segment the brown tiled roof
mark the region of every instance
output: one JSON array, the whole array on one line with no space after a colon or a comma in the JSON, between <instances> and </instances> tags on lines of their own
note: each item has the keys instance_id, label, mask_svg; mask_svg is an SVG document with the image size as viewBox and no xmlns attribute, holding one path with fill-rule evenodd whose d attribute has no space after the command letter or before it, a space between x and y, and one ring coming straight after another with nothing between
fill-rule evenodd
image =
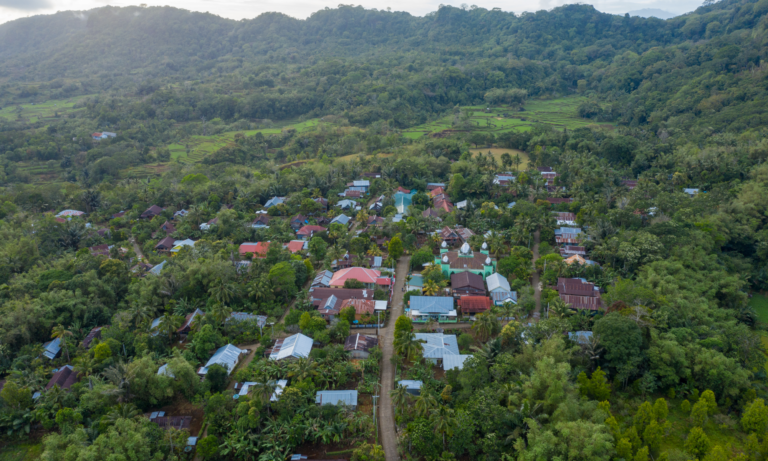
<instances>
[{"instance_id":1,"label":"brown tiled roof","mask_svg":"<svg viewBox=\"0 0 768 461\"><path fill-rule=\"evenodd\" d=\"M569 212L556 212L555 215L556 219L560 220L571 221L575 221L577 216L573 213Z\"/></svg>"},{"instance_id":2,"label":"brown tiled roof","mask_svg":"<svg viewBox=\"0 0 768 461\"><path fill-rule=\"evenodd\" d=\"M261 224L265 225L269 223L270 219L270 216L266 214L259 214L254 220L251 224Z\"/></svg>"},{"instance_id":3,"label":"brown tiled roof","mask_svg":"<svg viewBox=\"0 0 768 461\"><path fill-rule=\"evenodd\" d=\"M162 213L163 209L160 207L156 205L151 205L146 211L142 213L141 218L150 218L158 215Z\"/></svg>"},{"instance_id":4,"label":"brown tiled roof","mask_svg":"<svg viewBox=\"0 0 768 461\"><path fill-rule=\"evenodd\" d=\"M79 373L75 372L73 368L69 365L65 365L53 374L52 378L46 386L46 390L50 389L56 385L62 389L69 389L73 384L77 382Z\"/></svg>"},{"instance_id":5,"label":"brown tiled roof","mask_svg":"<svg viewBox=\"0 0 768 461\"><path fill-rule=\"evenodd\" d=\"M459 299L458 304L460 308L463 313L473 313L484 312L490 309L492 305L492 302L490 298L486 296L464 296Z\"/></svg>"},{"instance_id":6,"label":"brown tiled roof","mask_svg":"<svg viewBox=\"0 0 768 461\"><path fill-rule=\"evenodd\" d=\"M321 226L313 225L304 225L298 232L297 230L297 235L306 236L311 236L315 233L323 232L327 230L327 229Z\"/></svg>"},{"instance_id":7,"label":"brown tiled roof","mask_svg":"<svg viewBox=\"0 0 768 461\"><path fill-rule=\"evenodd\" d=\"M464 287L469 287L485 291L485 287L482 275L469 272L453 273L450 278L452 288L454 289Z\"/></svg>"},{"instance_id":8,"label":"brown tiled roof","mask_svg":"<svg viewBox=\"0 0 768 461\"><path fill-rule=\"evenodd\" d=\"M367 314L373 314L375 309L375 300L351 299L344 299L339 309L343 309L347 307L351 306L355 308L356 314L360 315Z\"/></svg>"},{"instance_id":9,"label":"brown tiled roof","mask_svg":"<svg viewBox=\"0 0 768 461\"><path fill-rule=\"evenodd\" d=\"M557 289L561 299L567 304L576 309L580 309L599 310L602 305L600 294L593 283L585 282L579 279L571 278L558 278Z\"/></svg>"},{"instance_id":10,"label":"brown tiled roof","mask_svg":"<svg viewBox=\"0 0 768 461\"><path fill-rule=\"evenodd\" d=\"M155 247L155 249L169 249L173 248L175 241L175 239L171 237L164 237Z\"/></svg>"},{"instance_id":11,"label":"brown tiled roof","mask_svg":"<svg viewBox=\"0 0 768 461\"><path fill-rule=\"evenodd\" d=\"M96 338L101 338L102 330L106 326L99 326L93 328L83 340L82 343L83 347L87 349L89 348L92 341Z\"/></svg>"},{"instance_id":12,"label":"brown tiled roof","mask_svg":"<svg viewBox=\"0 0 768 461\"><path fill-rule=\"evenodd\" d=\"M355 350L368 352L372 348L378 345L378 338L375 336L371 336L363 335L358 333L348 336L345 342L344 349L346 351L351 351Z\"/></svg>"},{"instance_id":13,"label":"brown tiled roof","mask_svg":"<svg viewBox=\"0 0 768 461\"><path fill-rule=\"evenodd\" d=\"M455 269L470 269L479 270L483 269L485 260L489 256L479 252L475 252L470 256L460 256L459 251L450 251L443 254L448 256L449 264L450 268Z\"/></svg>"},{"instance_id":14,"label":"brown tiled roof","mask_svg":"<svg viewBox=\"0 0 768 461\"><path fill-rule=\"evenodd\" d=\"M583 296L573 295L568 295L560 294L560 298L567 304L570 304L572 308L577 309L598 310L602 307L602 302L600 297Z\"/></svg>"},{"instance_id":15,"label":"brown tiled roof","mask_svg":"<svg viewBox=\"0 0 768 461\"><path fill-rule=\"evenodd\" d=\"M106 244L100 244L102 245L98 245L90 247L89 246L89 250L91 255L96 256L100 255L107 256L109 255L109 246Z\"/></svg>"},{"instance_id":16,"label":"brown tiled roof","mask_svg":"<svg viewBox=\"0 0 768 461\"><path fill-rule=\"evenodd\" d=\"M374 300L374 289L356 289L334 288L325 288L319 287L312 289L310 294L313 304L316 306L320 305L321 301L333 295L340 299L367 299Z\"/></svg>"}]
</instances>

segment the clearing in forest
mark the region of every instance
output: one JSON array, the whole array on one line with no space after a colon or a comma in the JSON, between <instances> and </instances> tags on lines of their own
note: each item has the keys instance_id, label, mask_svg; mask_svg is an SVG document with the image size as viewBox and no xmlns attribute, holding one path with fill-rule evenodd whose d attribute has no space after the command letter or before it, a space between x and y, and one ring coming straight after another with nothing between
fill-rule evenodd
<instances>
[{"instance_id":1,"label":"clearing in forest","mask_svg":"<svg viewBox=\"0 0 768 461\"><path fill-rule=\"evenodd\" d=\"M486 148L480 148L470 149L471 153L475 154L479 152L486 154L490 152L500 166L502 165L501 157L504 153L508 153L513 159L515 155L519 155L521 162L517 169L519 171L523 171L527 169L529 163L529 159L526 153L520 150L507 148L490 147L492 148L484 147Z\"/></svg>"}]
</instances>

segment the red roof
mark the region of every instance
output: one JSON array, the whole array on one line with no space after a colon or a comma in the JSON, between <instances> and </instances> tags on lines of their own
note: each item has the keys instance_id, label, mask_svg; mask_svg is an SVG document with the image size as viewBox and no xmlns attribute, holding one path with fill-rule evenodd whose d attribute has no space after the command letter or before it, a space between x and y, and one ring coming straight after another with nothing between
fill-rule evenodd
<instances>
[{"instance_id":1,"label":"red roof","mask_svg":"<svg viewBox=\"0 0 768 461\"><path fill-rule=\"evenodd\" d=\"M343 287L346 280L351 279L357 280L365 284L375 284L377 280L381 275L381 271L359 267L350 267L352 268L343 269L335 273L334 274L329 285L332 287Z\"/></svg>"},{"instance_id":2,"label":"red roof","mask_svg":"<svg viewBox=\"0 0 768 461\"><path fill-rule=\"evenodd\" d=\"M351 198L360 198L365 194L361 191L353 190L346 190L345 192L345 196Z\"/></svg>"},{"instance_id":3,"label":"red roof","mask_svg":"<svg viewBox=\"0 0 768 461\"><path fill-rule=\"evenodd\" d=\"M297 231L297 235L302 236L306 236L311 237L314 233L323 232L327 230L327 229L321 226L315 225L306 225Z\"/></svg>"},{"instance_id":4,"label":"red roof","mask_svg":"<svg viewBox=\"0 0 768 461\"><path fill-rule=\"evenodd\" d=\"M380 277L376 279L376 284L379 285L387 286L391 285L391 279L388 277Z\"/></svg>"},{"instance_id":5,"label":"red roof","mask_svg":"<svg viewBox=\"0 0 768 461\"><path fill-rule=\"evenodd\" d=\"M294 240L284 244L284 248L288 249L291 253L296 253L302 250L305 242L300 240Z\"/></svg>"},{"instance_id":6,"label":"red roof","mask_svg":"<svg viewBox=\"0 0 768 461\"><path fill-rule=\"evenodd\" d=\"M442 187L437 187L437 188L430 191L429 193L431 197L435 197L438 195L446 193Z\"/></svg>"},{"instance_id":7,"label":"red roof","mask_svg":"<svg viewBox=\"0 0 768 461\"><path fill-rule=\"evenodd\" d=\"M266 256L269 246L270 242L261 242L255 243L247 242L240 245L239 252L242 256L248 253L252 253L254 256L261 257Z\"/></svg>"},{"instance_id":8,"label":"red roof","mask_svg":"<svg viewBox=\"0 0 768 461\"><path fill-rule=\"evenodd\" d=\"M402 186L398 186L398 187L395 192L401 192L405 194L410 194L410 190L408 189L403 188Z\"/></svg>"},{"instance_id":9,"label":"red roof","mask_svg":"<svg viewBox=\"0 0 768 461\"><path fill-rule=\"evenodd\" d=\"M98 132L92 133L91 137L101 137L102 135L102 133Z\"/></svg>"},{"instance_id":10,"label":"red roof","mask_svg":"<svg viewBox=\"0 0 768 461\"><path fill-rule=\"evenodd\" d=\"M373 314L375 309L375 300L352 299L348 299L343 301L339 309L343 309L347 307L352 306L355 308L356 314L360 315L365 314Z\"/></svg>"},{"instance_id":11,"label":"red roof","mask_svg":"<svg viewBox=\"0 0 768 461\"><path fill-rule=\"evenodd\" d=\"M490 309L492 305L492 302L490 298L485 296L464 296L459 299L458 304L460 308L463 313L475 313L484 312Z\"/></svg>"}]
</instances>

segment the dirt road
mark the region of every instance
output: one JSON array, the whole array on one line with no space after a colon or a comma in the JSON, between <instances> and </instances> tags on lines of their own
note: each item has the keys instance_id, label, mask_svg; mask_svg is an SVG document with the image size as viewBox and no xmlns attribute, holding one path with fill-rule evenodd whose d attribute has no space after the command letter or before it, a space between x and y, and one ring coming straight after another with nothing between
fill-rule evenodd
<instances>
[{"instance_id":1,"label":"dirt road","mask_svg":"<svg viewBox=\"0 0 768 461\"><path fill-rule=\"evenodd\" d=\"M542 288L539 275L534 266L534 270L532 278L533 284L535 291L535 297L536 307L533 316L534 321L539 321L541 314L541 292ZM534 262L539 259L540 230L534 231L533 263Z\"/></svg>"},{"instance_id":2,"label":"dirt road","mask_svg":"<svg viewBox=\"0 0 768 461\"><path fill-rule=\"evenodd\" d=\"M409 270L410 256L405 256L398 261L396 272L396 281L390 315L390 319L385 328L381 330L381 337L383 354L381 376L381 387L379 411L379 422L381 438L381 444L385 452L386 461L399 461L398 440L395 424L394 409L389 393L394 389L394 381L395 371L391 360L394 354L394 327L395 321L403 312L403 306L402 297L405 278Z\"/></svg>"}]
</instances>

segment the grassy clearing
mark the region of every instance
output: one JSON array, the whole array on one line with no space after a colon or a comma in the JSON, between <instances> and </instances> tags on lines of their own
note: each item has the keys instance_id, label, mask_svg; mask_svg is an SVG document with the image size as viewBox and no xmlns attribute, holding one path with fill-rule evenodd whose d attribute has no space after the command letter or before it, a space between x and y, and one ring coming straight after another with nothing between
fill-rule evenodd
<instances>
[{"instance_id":1,"label":"grassy clearing","mask_svg":"<svg viewBox=\"0 0 768 461\"><path fill-rule=\"evenodd\" d=\"M319 124L319 119L312 119L297 123L284 122L272 127L253 130L237 131L226 132L215 135L203 136L192 136L178 143L171 144L167 146L170 150L172 159L178 158L181 163L195 163L199 162L207 155L211 154L224 147L234 142L235 135L240 133L246 136L251 136L261 132L264 136L281 133L283 129L293 129L300 133L314 129Z\"/></svg>"},{"instance_id":2,"label":"grassy clearing","mask_svg":"<svg viewBox=\"0 0 768 461\"><path fill-rule=\"evenodd\" d=\"M768 298L764 295L758 293L754 293L749 301L750 305L756 312L760 321L764 323L768 323Z\"/></svg>"},{"instance_id":3,"label":"grassy clearing","mask_svg":"<svg viewBox=\"0 0 768 461\"><path fill-rule=\"evenodd\" d=\"M536 124L547 124L561 130L585 127L594 123L577 115L577 108L586 98L577 96L549 100L532 100L527 102L522 111L517 111L508 107L501 107L491 108L488 113L485 107L463 107L463 109L472 111L471 122L474 126L469 130L484 133L491 133L498 134L513 131L521 132L528 131ZM415 139L434 133L454 129L452 122L453 116L449 115L438 120L408 129L403 133L407 138Z\"/></svg>"},{"instance_id":4,"label":"grassy clearing","mask_svg":"<svg viewBox=\"0 0 768 461\"><path fill-rule=\"evenodd\" d=\"M529 159L526 153L522 151L515 149L501 148L494 147L490 148L485 148L469 149L474 154L481 152L484 154L490 152L499 165L501 165L501 158L502 154L507 153L511 156L519 155L522 162L521 163L518 168L521 171L527 169L529 163Z\"/></svg>"},{"instance_id":5,"label":"grassy clearing","mask_svg":"<svg viewBox=\"0 0 768 461\"><path fill-rule=\"evenodd\" d=\"M92 95L84 95L62 100L52 100L41 103L14 105L7 106L0 109L0 117L9 121L19 121L27 123L35 123L55 119L57 114L60 116L70 114L84 109L83 108L75 109L74 105L79 102L91 96Z\"/></svg>"},{"instance_id":6,"label":"grassy clearing","mask_svg":"<svg viewBox=\"0 0 768 461\"><path fill-rule=\"evenodd\" d=\"M27 442L26 443L12 444L4 446L0 449L0 461L31 461L39 459L42 453L43 448L41 443L35 444Z\"/></svg>"}]
</instances>

